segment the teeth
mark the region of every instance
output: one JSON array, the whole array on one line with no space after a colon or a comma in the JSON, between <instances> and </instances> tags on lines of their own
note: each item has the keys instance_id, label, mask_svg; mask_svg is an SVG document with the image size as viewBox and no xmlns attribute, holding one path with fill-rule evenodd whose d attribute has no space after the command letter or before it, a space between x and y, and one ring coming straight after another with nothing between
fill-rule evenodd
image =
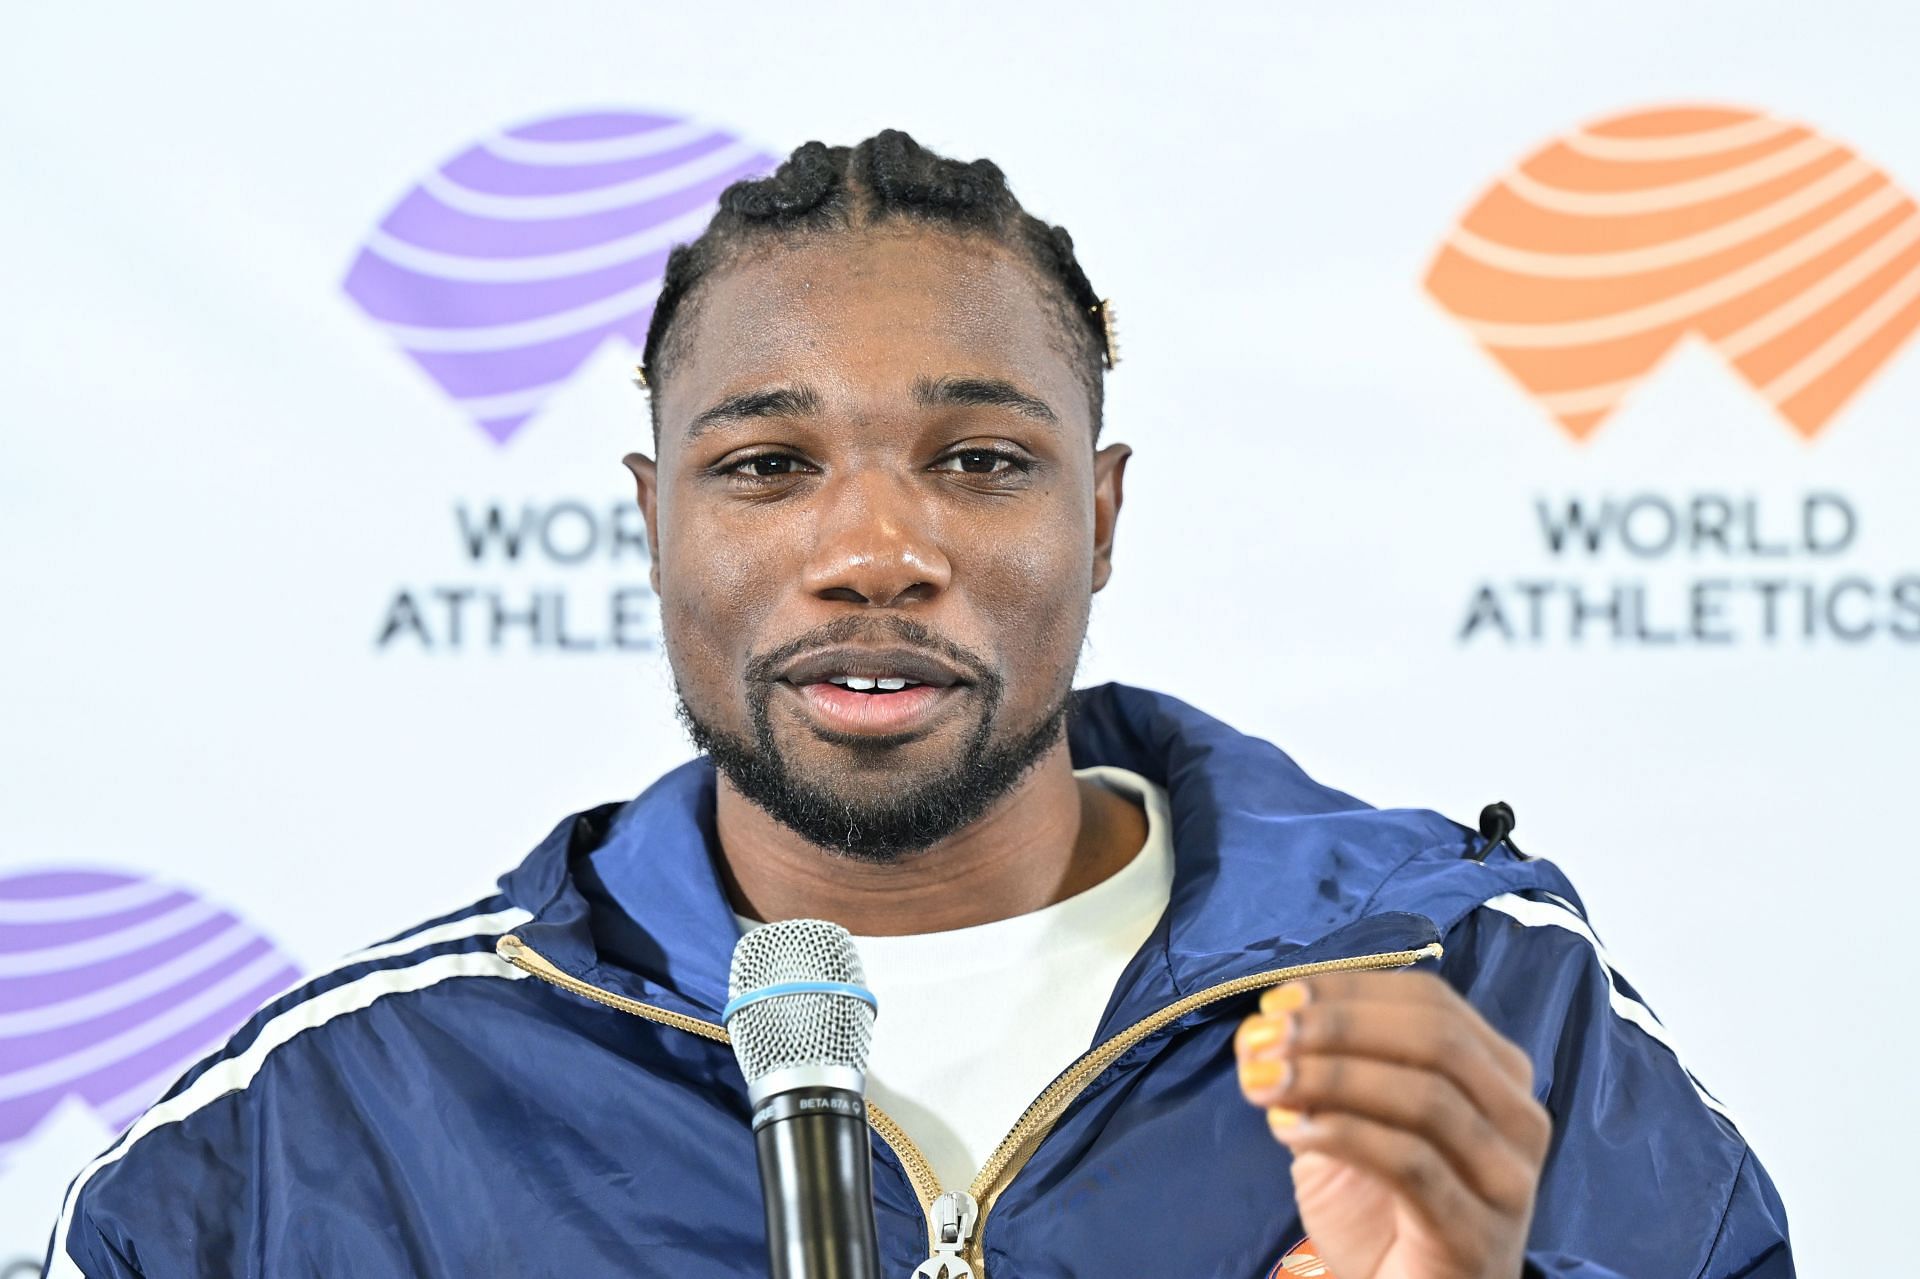
<instances>
[{"instance_id":1,"label":"teeth","mask_svg":"<svg viewBox=\"0 0 1920 1279\"><path fill-rule=\"evenodd\" d=\"M857 691L899 691L909 687L919 687L919 682L903 677L882 677L878 678L844 675L833 675L828 677L828 682Z\"/></svg>"}]
</instances>

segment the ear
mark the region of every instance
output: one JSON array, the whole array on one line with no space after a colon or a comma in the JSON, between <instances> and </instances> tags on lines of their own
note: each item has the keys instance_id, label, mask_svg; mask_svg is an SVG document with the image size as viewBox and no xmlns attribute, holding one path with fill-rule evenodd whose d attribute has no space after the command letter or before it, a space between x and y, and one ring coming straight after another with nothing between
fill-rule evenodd
<instances>
[{"instance_id":1,"label":"ear","mask_svg":"<svg viewBox=\"0 0 1920 1279\"><path fill-rule=\"evenodd\" d=\"M637 452L626 454L622 462L632 474L636 483L637 501L643 513L650 563L649 574L650 584L656 596L660 592L659 541L657 517L658 481L656 463L652 458Z\"/></svg>"},{"instance_id":2,"label":"ear","mask_svg":"<svg viewBox=\"0 0 1920 1279\"><path fill-rule=\"evenodd\" d=\"M1117 522L1122 504L1124 472L1132 451L1128 445L1113 444L1095 453L1094 498L1094 551L1091 588L1096 593L1106 585L1111 575L1112 550Z\"/></svg>"}]
</instances>

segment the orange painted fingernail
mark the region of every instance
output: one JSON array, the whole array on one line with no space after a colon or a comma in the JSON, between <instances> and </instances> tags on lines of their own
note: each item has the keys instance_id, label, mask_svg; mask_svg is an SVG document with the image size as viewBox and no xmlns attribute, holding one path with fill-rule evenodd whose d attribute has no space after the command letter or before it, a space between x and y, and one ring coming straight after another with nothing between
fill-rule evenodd
<instances>
[{"instance_id":1,"label":"orange painted fingernail","mask_svg":"<svg viewBox=\"0 0 1920 1279\"><path fill-rule=\"evenodd\" d=\"M1236 1036L1236 1048L1241 1055L1250 1056L1283 1041L1290 1032L1290 1022L1261 1017L1247 1019L1242 1025Z\"/></svg>"},{"instance_id":2,"label":"orange painted fingernail","mask_svg":"<svg viewBox=\"0 0 1920 1279\"><path fill-rule=\"evenodd\" d=\"M1291 983L1271 989L1263 995L1260 1001L1260 1007L1262 1012L1271 1016L1293 1012L1303 1006L1307 1001L1306 988L1296 983Z\"/></svg>"},{"instance_id":3,"label":"orange painted fingernail","mask_svg":"<svg viewBox=\"0 0 1920 1279\"><path fill-rule=\"evenodd\" d=\"M1299 1112L1281 1107L1271 1107L1266 1111L1268 1126L1277 1134L1287 1133L1296 1128L1301 1117Z\"/></svg>"},{"instance_id":4,"label":"orange painted fingernail","mask_svg":"<svg viewBox=\"0 0 1920 1279\"><path fill-rule=\"evenodd\" d=\"M1283 1084L1291 1070L1290 1063L1271 1060L1252 1060L1241 1063L1239 1070L1239 1077L1243 1090L1249 1092L1265 1092Z\"/></svg>"}]
</instances>

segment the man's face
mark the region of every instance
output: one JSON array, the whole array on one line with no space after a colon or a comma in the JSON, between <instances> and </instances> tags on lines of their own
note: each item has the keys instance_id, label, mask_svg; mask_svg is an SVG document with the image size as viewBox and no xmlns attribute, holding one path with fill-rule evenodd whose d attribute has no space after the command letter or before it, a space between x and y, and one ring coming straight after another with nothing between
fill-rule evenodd
<instances>
[{"instance_id":1,"label":"man's face","mask_svg":"<svg viewBox=\"0 0 1920 1279\"><path fill-rule=\"evenodd\" d=\"M1060 339L1052 303L1030 267L997 245L917 228L837 235L760 252L709 277L685 316L684 349L661 389L657 464L631 457L646 515L668 654L690 728L738 790L815 843L866 857L886 858L932 845L983 813L1056 741L1093 594L1105 583L1127 449L1094 450L1087 394Z\"/></svg>"}]
</instances>

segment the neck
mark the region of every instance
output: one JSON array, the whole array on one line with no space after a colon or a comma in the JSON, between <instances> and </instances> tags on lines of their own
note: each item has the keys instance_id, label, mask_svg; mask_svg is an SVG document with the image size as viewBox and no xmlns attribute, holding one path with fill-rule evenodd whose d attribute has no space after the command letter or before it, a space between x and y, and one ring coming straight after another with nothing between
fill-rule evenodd
<instances>
[{"instance_id":1,"label":"neck","mask_svg":"<svg viewBox=\"0 0 1920 1279\"><path fill-rule=\"evenodd\" d=\"M1136 805L1098 785L1078 783L1063 739L984 816L930 849L884 864L859 861L825 851L780 825L720 777L715 818L727 888L736 912L758 919L823 918L864 936L901 935L948 931L1029 913L1094 886L1125 865L1146 840L1145 816Z\"/></svg>"}]
</instances>

